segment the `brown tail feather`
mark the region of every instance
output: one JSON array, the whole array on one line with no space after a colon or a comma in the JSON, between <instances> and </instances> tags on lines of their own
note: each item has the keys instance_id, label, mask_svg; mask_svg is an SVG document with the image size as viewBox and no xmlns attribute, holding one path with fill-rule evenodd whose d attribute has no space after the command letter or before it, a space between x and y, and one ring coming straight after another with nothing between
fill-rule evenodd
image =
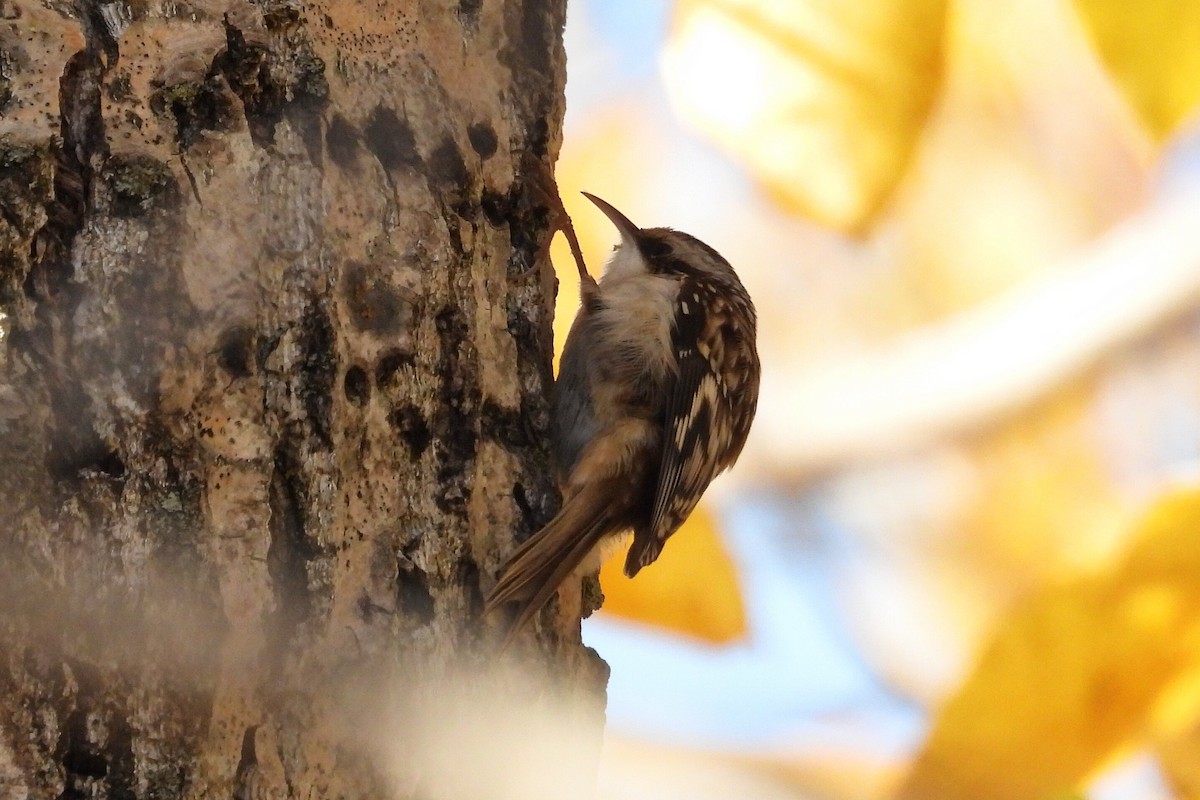
<instances>
[{"instance_id":1,"label":"brown tail feather","mask_svg":"<svg viewBox=\"0 0 1200 800\"><path fill-rule=\"evenodd\" d=\"M542 529L533 535L513 553L503 570L500 579L489 595L485 605L485 615L510 602L520 602L519 608L500 648L506 648L523 626L549 601L561 584L583 561L592 550L613 529L606 500L597 492L584 492L569 499L560 512Z\"/></svg>"},{"instance_id":2,"label":"brown tail feather","mask_svg":"<svg viewBox=\"0 0 1200 800\"><path fill-rule=\"evenodd\" d=\"M624 574L629 578L635 577L642 568L647 566L655 561L663 549L664 541L647 530L636 530L634 539L628 551L624 567Z\"/></svg>"}]
</instances>

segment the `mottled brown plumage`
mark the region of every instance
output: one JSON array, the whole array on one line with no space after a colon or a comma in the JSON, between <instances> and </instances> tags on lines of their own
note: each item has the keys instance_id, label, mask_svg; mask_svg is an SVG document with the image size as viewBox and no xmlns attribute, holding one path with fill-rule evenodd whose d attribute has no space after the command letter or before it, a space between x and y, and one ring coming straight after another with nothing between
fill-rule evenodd
<instances>
[{"instance_id":1,"label":"mottled brown plumage","mask_svg":"<svg viewBox=\"0 0 1200 800\"><path fill-rule=\"evenodd\" d=\"M569 576L598 567L596 554L619 534L634 531L624 570L631 577L657 558L667 540L689 516L712 479L735 462L744 445L758 401L759 363L755 344L756 318L753 304L734 270L715 250L687 234L665 228L639 229L607 202L587 194L618 228L622 240L598 284L581 267L581 304L561 358L554 399L555 449L563 495L562 511L511 555L487 600L488 611L513 601L520 605L506 642L546 603Z\"/></svg>"}]
</instances>

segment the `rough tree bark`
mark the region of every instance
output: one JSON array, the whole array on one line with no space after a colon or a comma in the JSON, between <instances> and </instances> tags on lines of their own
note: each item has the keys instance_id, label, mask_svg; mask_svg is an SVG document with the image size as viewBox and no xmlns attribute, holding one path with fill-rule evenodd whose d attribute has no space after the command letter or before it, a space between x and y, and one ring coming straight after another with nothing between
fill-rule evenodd
<instances>
[{"instance_id":1,"label":"rough tree bark","mask_svg":"<svg viewBox=\"0 0 1200 800\"><path fill-rule=\"evenodd\" d=\"M548 519L556 501L547 448L553 280L544 252L552 223L545 182L558 151L563 108L565 0L253 0L0 0L0 634L0 798L584 797L603 717L604 664L580 642L577 613L544 613L534 666L503 669L490 654L496 622L480 620L481 597L512 544ZM575 699L562 730L584 733L587 748L567 756L532 746L566 699Z\"/></svg>"}]
</instances>

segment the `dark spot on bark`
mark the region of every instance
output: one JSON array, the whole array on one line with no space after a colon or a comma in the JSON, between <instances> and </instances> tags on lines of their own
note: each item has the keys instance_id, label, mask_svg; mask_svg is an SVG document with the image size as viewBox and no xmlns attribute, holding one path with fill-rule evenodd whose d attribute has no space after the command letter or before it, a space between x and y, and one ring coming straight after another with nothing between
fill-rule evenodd
<instances>
[{"instance_id":1,"label":"dark spot on bark","mask_svg":"<svg viewBox=\"0 0 1200 800\"><path fill-rule=\"evenodd\" d=\"M520 515L521 523L518 527L518 539L523 542L534 532L541 529L553 518L556 505L551 502L556 500L558 492L544 488L532 497L524 482L519 481L514 484L511 494L515 505ZM533 479L539 483L548 483L549 474L543 471Z\"/></svg>"},{"instance_id":2,"label":"dark spot on bark","mask_svg":"<svg viewBox=\"0 0 1200 800\"><path fill-rule=\"evenodd\" d=\"M515 303L511 303L508 308L506 323L506 330L516 341L519 356L524 355L548 366L540 372L541 377L551 379L546 385L552 384L552 373L549 367L553 333L547 320L540 324L529 316L529 310Z\"/></svg>"},{"instance_id":3,"label":"dark spot on bark","mask_svg":"<svg viewBox=\"0 0 1200 800\"><path fill-rule=\"evenodd\" d=\"M530 134L529 139L529 144L531 152L538 158L546 158L548 153L550 134L549 124L547 120L544 116L538 116L529 127Z\"/></svg>"},{"instance_id":4,"label":"dark spot on bark","mask_svg":"<svg viewBox=\"0 0 1200 800\"><path fill-rule=\"evenodd\" d=\"M514 203L515 214L510 220L509 228L511 245L508 264L509 275L518 275L523 274L533 267L543 238L549 225L549 210L543 206L531 205L523 200Z\"/></svg>"},{"instance_id":5,"label":"dark spot on bark","mask_svg":"<svg viewBox=\"0 0 1200 800\"><path fill-rule=\"evenodd\" d=\"M391 385L400 369L413 366L415 362L414 355L410 352L395 348L385 352L376 364L375 375L376 386L381 388Z\"/></svg>"},{"instance_id":6,"label":"dark spot on bark","mask_svg":"<svg viewBox=\"0 0 1200 800\"><path fill-rule=\"evenodd\" d=\"M107 448L97 454L95 460L85 466L82 471L90 471L96 474L118 479L124 478L126 474L126 465L118 452Z\"/></svg>"},{"instance_id":7,"label":"dark spot on bark","mask_svg":"<svg viewBox=\"0 0 1200 800\"><path fill-rule=\"evenodd\" d=\"M438 400L439 413L432 424L439 461L437 476L439 487L435 502L444 513L465 517L471 470L474 460L478 436L478 420L473 415L479 401L474 352L469 339L469 327L463 311L455 306L446 306L434 317L441 349L437 370L440 381Z\"/></svg>"},{"instance_id":8,"label":"dark spot on bark","mask_svg":"<svg viewBox=\"0 0 1200 800\"><path fill-rule=\"evenodd\" d=\"M446 207L446 210L452 211L458 217L454 218L443 211L443 217L446 223L446 227L450 243L451 252L458 254L459 264L466 264L470 256L469 250L465 247L458 219L463 218L469 219L472 212L470 203L460 197Z\"/></svg>"},{"instance_id":9,"label":"dark spot on bark","mask_svg":"<svg viewBox=\"0 0 1200 800\"><path fill-rule=\"evenodd\" d=\"M252 374L252 366L255 349L254 330L247 326L235 326L225 330L218 341L217 354L217 365L233 379L240 379L248 377Z\"/></svg>"},{"instance_id":10,"label":"dark spot on bark","mask_svg":"<svg viewBox=\"0 0 1200 800\"><path fill-rule=\"evenodd\" d=\"M109 732L106 751L109 769L108 780L110 800L135 800L137 793L136 763L133 751L133 732L125 717L114 714L109 726Z\"/></svg>"},{"instance_id":11,"label":"dark spot on bark","mask_svg":"<svg viewBox=\"0 0 1200 800\"><path fill-rule=\"evenodd\" d=\"M468 126L468 137L471 144L476 153L485 159L490 158L498 149L498 138L493 128L486 122L478 122Z\"/></svg>"},{"instance_id":12,"label":"dark spot on bark","mask_svg":"<svg viewBox=\"0 0 1200 800\"><path fill-rule=\"evenodd\" d=\"M331 398L337 371L337 363L335 331L327 312L315 302L306 311L301 322L301 333L299 340L302 355L300 367L295 377L297 392L303 403L314 434L327 447L333 447L330 434L331 416Z\"/></svg>"},{"instance_id":13,"label":"dark spot on bark","mask_svg":"<svg viewBox=\"0 0 1200 800\"><path fill-rule=\"evenodd\" d=\"M390 171L405 167L415 168L421 166L422 160L417 150L415 138L412 129L407 122L401 120L393 109L379 104L370 115L364 130L364 136L367 147L376 157L384 168Z\"/></svg>"},{"instance_id":14,"label":"dark spot on bark","mask_svg":"<svg viewBox=\"0 0 1200 800\"><path fill-rule=\"evenodd\" d=\"M109 98L115 102L122 103L134 100L134 95L131 76L128 70L123 69L107 84L106 89Z\"/></svg>"},{"instance_id":15,"label":"dark spot on bark","mask_svg":"<svg viewBox=\"0 0 1200 800\"><path fill-rule=\"evenodd\" d=\"M486 188L482 194L481 205L486 220L494 227L501 227L509 224L510 217L514 210L511 194L503 194Z\"/></svg>"},{"instance_id":16,"label":"dark spot on bark","mask_svg":"<svg viewBox=\"0 0 1200 800\"><path fill-rule=\"evenodd\" d=\"M9 105L13 98L14 94L12 88L11 81L0 74L0 111L2 111Z\"/></svg>"},{"instance_id":17,"label":"dark spot on bark","mask_svg":"<svg viewBox=\"0 0 1200 800\"><path fill-rule=\"evenodd\" d=\"M205 131L225 131L235 128L238 115L233 97L224 82L219 76L210 76L202 81L193 81L160 88L151 95L150 108L156 115L174 120L176 140L183 150L189 148L199 140Z\"/></svg>"},{"instance_id":18,"label":"dark spot on bark","mask_svg":"<svg viewBox=\"0 0 1200 800\"><path fill-rule=\"evenodd\" d=\"M92 427L94 419L88 407L82 403L82 392L76 387L79 396L71 399L81 403L74 407L76 420L73 426L64 419L58 419L54 437L46 461L47 471L51 478L74 488L86 475L102 475L117 479L125 478L126 471L125 464L119 453L102 440ZM66 412L66 398L56 397L53 403L56 410Z\"/></svg>"},{"instance_id":19,"label":"dark spot on bark","mask_svg":"<svg viewBox=\"0 0 1200 800\"><path fill-rule=\"evenodd\" d=\"M270 516L269 528L271 540L267 552L267 566L275 599L274 622L269 627L273 635L274 654L281 656L285 647L297 631L298 626L312 614L313 599L308 576L308 565L319 553L307 532L307 511L306 484L299 456L286 444L281 444L274 452L274 465L268 497Z\"/></svg>"},{"instance_id":20,"label":"dark spot on bark","mask_svg":"<svg viewBox=\"0 0 1200 800\"><path fill-rule=\"evenodd\" d=\"M545 158L548 152L549 138L548 119L555 100L554 73L555 54L561 53L561 40L559 34L565 21L563 8L544 3L528 2L509 9L505 19L507 43L500 53L500 58L509 68L513 77L514 93L520 100L517 111L529 134L526 145L534 157Z\"/></svg>"},{"instance_id":21,"label":"dark spot on bark","mask_svg":"<svg viewBox=\"0 0 1200 800\"><path fill-rule=\"evenodd\" d=\"M455 202L451 205L451 210L460 218L473 224L479 215L480 209L479 205L468 196L464 196L459 200ZM462 247L461 235L457 241L460 248ZM463 257L468 257L470 253L469 249Z\"/></svg>"},{"instance_id":22,"label":"dark spot on bark","mask_svg":"<svg viewBox=\"0 0 1200 800\"><path fill-rule=\"evenodd\" d=\"M553 17L548 7L544 3L530 2L522 4L520 8L519 37L518 42L528 70L548 77L551 70L551 54L554 50L553 39L550 23Z\"/></svg>"},{"instance_id":23,"label":"dark spot on bark","mask_svg":"<svg viewBox=\"0 0 1200 800\"><path fill-rule=\"evenodd\" d=\"M373 621L376 616L382 614L388 616L392 615L392 611L373 602L367 591L363 590L356 603L360 618L365 622L369 623ZM359 537L361 541L362 536L360 532Z\"/></svg>"},{"instance_id":24,"label":"dark spot on bark","mask_svg":"<svg viewBox=\"0 0 1200 800\"><path fill-rule=\"evenodd\" d=\"M531 174L542 167L528 162L522 169L525 174L524 178L514 182L507 193L501 193L486 187L481 194L480 207L487 222L494 227L509 226L511 244L508 263L509 275L525 274L533 264L549 226L550 212L541 192L530 190Z\"/></svg>"},{"instance_id":25,"label":"dark spot on bark","mask_svg":"<svg viewBox=\"0 0 1200 800\"><path fill-rule=\"evenodd\" d=\"M394 335L407 329L411 323L413 315L412 304L373 266L361 262L351 261L346 264L342 285L343 295L351 312L351 321L357 330L378 335Z\"/></svg>"},{"instance_id":26,"label":"dark spot on bark","mask_svg":"<svg viewBox=\"0 0 1200 800\"><path fill-rule=\"evenodd\" d=\"M469 610L469 617L477 617L481 615L483 610L484 600L480 582L480 575L478 567L474 561L468 557L463 557L456 565L456 584L462 586L466 595L467 606Z\"/></svg>"},{"instance_id":27,"label":"dark spot on bark","mask_svg":"<svg viewBox=\"0 0 1200 800\"><path fill-rule=\"evenodd\" d=\"M452 137L446 136L432 153L428 164L431 176L446 189L460 193L465 191L467 187L468 177L467 169L459 147Z\"/></svg>"},{"instance_id":28,"label":"dark spot on bark","mask_svg":"<svg viewBox=\"0 0 1200 800\"><path fill-rule=\"evenodd\" d=\"M551 364L553 349L553 335L548 318L537 319L530 316L531 310L514 303L509 303L506 329L515 341L518 359L517 366L519 384L528 387L546 387L526 394L521 411L525 421L526 431L538 451L548 452L551 423L549 393L553 383Z\"/></svg>"},{"instance_id":29,"label":"dark spot on bark","mask_svg":"<svg viewBox=\"0 0 1200 800\"><path fill-rule=\"evenodd\" d=\"M277 31L296 27L302 20L299 8L286 0L272 0L262 3L264 24L268 30Z\"/></svg>"},{"instance_id":30,"label":"dark spot on bark","mask_svg":"<svg viewBox=\"0 0 1200 800\"><path fill-rule=\"evenodd\" d=\"M104 778L108 772L108 760L96 742L90 741L87 718L89 713L85 707L77 707L68 715L60 735L59 747L63 768L66 773L66 786L63 794L68 797L85 796L72 794L82 788L76 786L76 778L93 779Z\"/></svg>"},{"instance_id":31,"label":"dark spot on bark","mask_svg":"<svg viewBox=\"0 0 1200 800\"><path fill-rule=\"evenodd\" d=\"M354 163L360 144L360 133L342 114L335 114L325 138L327 152L334 163L344 169L350 168Z\"/></svg>"},{"instance_id":32,"label":"dark spot on bark","mask_svg":"<svg viewBox=\"0 0 1200 800\"><path fill-rule=\"evenodd\" d=\"M174 208L180 197L178 184L168 165L146 155L112 156L105 162L103 173L113 197L113 212L120 217L137 217L155 208Z\"/></svg>"},{"instance_id":33,"label":"dark spot on bark","mask_svg":"<svg viewBox=\"0 0 1200 800\"><path fill-rule=\"evenodd\" d=\"M483 0L459 0L456 11L462 25L474 28L477 25L480 12Z\"/></svg>"},{"instance_id":34,"label":"dark spot on bark","mask_svg":"<svg viewBox=\"0 0 1200 800\"><path fill-rule=\"evenodd\" d=\"M498 441L511 451L527 447L533 442L534 436L528 429L528 419L517 410L505 409L491 399L484 403L481 413L480 429L485 435Z\"/></svg>"},{"instance_id":35,"label":"dark spot on bark","mask_svg":"<svg viewBox=\"0 0 1200 800\"><path fill-rule=\"evenodd\" d=\"M369 400L371 391L370 380L365 370L357 365L353 365L347 371L343 382L345 395L349 403L357 407L363 407Z\"/></svg>"},{"instance_id":36,"label":"dark spot on bark","mask_svg":"<svg viewBox=\"0 0 1200 800\"><path fill-rule=\"evenodd\" d=\"M401 557L398 562L397 577L397 607L421 625L429 624L435 618L435 601L429 589L427 576L405 557Z\"/></svg>"},{"instance_id":37,"label":"dark spot on bark","mask_svg":"<svg viewBox=\"0 0 1200 800\"><path fill-rule=\"evenodd\" d=\"M420 409L410 403L391 411L388 418L389 423L397 432L405 442L409 449L413 461L418 460L422 456L432 441L432 433Z\"/></svg>"},{"instance_id":38,"label":"dark spot on bark","mask_svg":"<svg viewBox=\"0 0 1200 800\"><path fill-rule=\"evenodd\" d=\"M514 502L527 528L531 526L530 522L533 516L533 510L530 504L523 484L517 481L513 486L511 493Z\"/></svg>"},{"instance_id":39,"label":"dark spot on bark","mask_svg":"<svg viewBox=\"0 0 1200 800\"><path fill-rule=\"evenodd\" d=\"M323 101L327 99L329 90L328 84L325 74L326 65L320 57L305 48L293 55L294 73L294 81L290 88L298 101Z\"/></svg>"}]
</instances>

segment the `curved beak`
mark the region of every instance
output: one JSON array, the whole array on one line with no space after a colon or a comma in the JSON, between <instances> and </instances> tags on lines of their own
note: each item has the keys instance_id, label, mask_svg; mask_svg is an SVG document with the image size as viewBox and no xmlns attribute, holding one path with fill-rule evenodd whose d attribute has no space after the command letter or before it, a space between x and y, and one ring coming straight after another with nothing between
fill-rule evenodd
<instances>
[{"instance_id":1,"label":"curved beak","mask_svg":"<svg viewBox=\"0 0 1200 800\"><path fill-rule=\"evenodd\" d=\"M609 219L619 231L623 241L636 246L637 238L640 229L622 213L606 201L588 192L581 193L598 207Z\"/></svg>"}]
</instances>

